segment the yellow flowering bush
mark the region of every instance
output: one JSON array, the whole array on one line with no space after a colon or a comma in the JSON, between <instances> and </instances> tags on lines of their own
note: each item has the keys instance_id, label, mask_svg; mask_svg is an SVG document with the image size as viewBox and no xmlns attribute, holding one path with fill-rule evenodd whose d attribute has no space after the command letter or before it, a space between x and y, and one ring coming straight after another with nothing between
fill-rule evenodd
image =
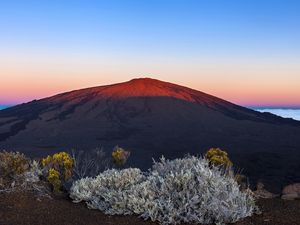
<instances>
[{"instance_id":1,"label":"yellow flowering bush","mask_svg":"<svg viewBox=\"0 0 300 225\"><path fill-rule=\"evenodd\" d=\"M42 166L46 169L47 175L47 180L52 184L54 192L58 192L61 188L63 183L68 180L72 177L72 172L74 164L74 160L73 159L68 153L64 152L60 152L51 156L49 155L41 161Z\"/></svg>"},{"instance_id":2,"label":"yellow flowering bush","mask_svg":"<svg viewBox=\"0 0 300 225\"><path fill-rule=\"evenodd\" d=\"M60 173L56 170L52 168L50 168L48 172L48 176L47 179L51 184L53 187L53 191L55 192L59 192L62 185L62 183L60 179Z\"/></svg>"},{"instance_id":3,"label":"yellow flowering bush","mask_svg":"<svg viewBox=\"0 0 300 225\"><path fill-rule=\"evenodd\" d=\"M248 187L248 181L246 176L237 172L242 172L240 171L234 171L232 165L233 167L233 164L229 158L228 154L227 152L222 150L219 148L210 148L205 155L205 159L206 157L209 161L211 163L217 166L224 166L224 169L225 167L227 173L233 177L238 184L240 189L242 190L246 190Z\"/></svg>"},{"instance_id":4,"label":"yellow flowering bush","mask_svg":"<svg viewBox=\"0 0 300 225\"><path fill-rule=\"evenodd\" d=\"M220 166L225 166L227 168L231 168L233 164L232 163L228 156L228 154L227 152L222 150L219 148L210 148L205 155L205 159L206 158L212 163L215 165Z\"/></svg>"},{"instance_id":5,"label":"yellow flowering bush","mask_svg":"<svg viewBox=\"0 0 300 225\"><path fill-rule=\"evenodd\" d=\"M116 146L113 151L112 154L113 161L116 165L120 167L121 166L123 166L126 162L130 155L130 152L129 151L125 151L124 149L117 146Z\"/></svg>"}]
</instances>

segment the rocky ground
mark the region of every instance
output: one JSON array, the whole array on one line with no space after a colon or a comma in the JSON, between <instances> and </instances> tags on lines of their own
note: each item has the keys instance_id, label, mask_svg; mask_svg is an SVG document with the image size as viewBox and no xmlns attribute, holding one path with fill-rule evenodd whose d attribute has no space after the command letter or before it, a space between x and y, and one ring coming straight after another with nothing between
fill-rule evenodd
<instances>
[{"instance_id":1,"label":"rocky ground","mask_svg":"<svg viewBox=\"0 0 300 225\"><path fill-rule=\"evenodd\" d=\"M65 197L56 197L51 199L43 197L39 197L35 196L30 193L0 193L0 225L147 225L156 224L156 223L145 221L135 216L109 216L102 213L100 211L87 209L86 204L75 204ZM236 223L236 225L300 225L300 200L290 201L285 201L278 198L274 198L272 199L262 199L257 202L263 213Z\"/></svg>"}]
</instances>

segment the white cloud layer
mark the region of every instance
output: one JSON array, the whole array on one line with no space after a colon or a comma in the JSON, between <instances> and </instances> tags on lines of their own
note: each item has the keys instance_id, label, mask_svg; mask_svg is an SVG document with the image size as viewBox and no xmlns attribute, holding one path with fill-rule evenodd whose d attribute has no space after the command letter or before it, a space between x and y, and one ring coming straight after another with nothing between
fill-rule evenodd
<instances>
[{"instance_id":1,"label":"white cloud layer","mask_svg":"<svg viewBox=\"0 0 300 225\"><path fill-rule=\"evenodd\" d=\"M271 109L265 108L267 109L256 109L257 111L264 112L269 112L276 115L286 118L292 118L296 120L299 120L300 122L300 109Z\"/></svg>"}]
</instances>

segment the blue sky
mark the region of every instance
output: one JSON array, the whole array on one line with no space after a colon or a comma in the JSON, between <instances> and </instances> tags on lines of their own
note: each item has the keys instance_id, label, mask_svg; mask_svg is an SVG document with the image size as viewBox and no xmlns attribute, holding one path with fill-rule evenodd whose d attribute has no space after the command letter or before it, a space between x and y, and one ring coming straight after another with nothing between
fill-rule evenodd
<instances>
[{"instance_id":1,"label":"blue sky","mask_svg":"<svg viewBox=\"0 0 300 225\"><path fill-rule=\"evenodd\" d=\"M300 2L288 0L255 0L233 1L215 0L181 1L159 0L79 1L75 0L31 1L0 1L0 61L0 76L6 77L0 85L0 104L17 103L47 96L72 89L123 81L140 76L148 76L181 84L219 96L239 104L248 105L299 105L300 92L295 84L300 81ZM284 96L276 102L272 101L279 96ZM23 85L31 80L33 84ZM285 99L293 99L286 104ZM263 101L259 102L261 94ZM258 87L253 87L258 83Z\"/></svg>"},{"instance_id":2,"label":"blue sky","mask_svg":"<svg viewBox=\"0 0 300 225\"><path fill-rule=\"evenodd\" d=\"M201 52L207 55L226 56L231 57L235 54L262 56L275 56L280 53L289 56L299 56L300 44L299 40L300 36L300 3L296 1L261 0L243 1L189 1L163 0L157 1L153 0L147 1L70 1L15 1L0 1L0 27L5 31L0 38L7 48L37 48L62 49L80 51L113 51L128 54L129 50L142 54L154 54L158 51L162 54L187 54L192 56L197 55Z\"/></svg>"}]
</instances>

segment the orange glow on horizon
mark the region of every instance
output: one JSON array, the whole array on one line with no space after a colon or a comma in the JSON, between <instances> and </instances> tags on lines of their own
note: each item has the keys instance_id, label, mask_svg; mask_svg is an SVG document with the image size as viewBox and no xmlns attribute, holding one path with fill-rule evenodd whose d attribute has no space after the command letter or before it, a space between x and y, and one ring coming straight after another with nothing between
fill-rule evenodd
<instances>
[{"instance_id":1,"label":"orange glow on horizon","mask_svg":"<svg viewBox=\"0 0 300 225\"><path fill-rule=\"evenodd\" d=\"M162 58L152 61L146 58L142 58L137 62L129 58L125 59L109 57L92 57L92 59L81 57L71 57L63 56L55 58L54 56L22 56L16 57L14 55L0 58L0 74L1 78L0 89L0 104L16 104L51 96L60 93L88 87L100 86L114 83L118 83L141 77L149 77L177 84L195 89L241 105L294 106L300 106L300 91L299 87L300 81L300 64L295 62L294 63L260 62L256 61L250 62L244 62L237 60L225 61L198 59L191 59L188 63L171 59L167 60Z\"/></svg>"}]
</instances>

